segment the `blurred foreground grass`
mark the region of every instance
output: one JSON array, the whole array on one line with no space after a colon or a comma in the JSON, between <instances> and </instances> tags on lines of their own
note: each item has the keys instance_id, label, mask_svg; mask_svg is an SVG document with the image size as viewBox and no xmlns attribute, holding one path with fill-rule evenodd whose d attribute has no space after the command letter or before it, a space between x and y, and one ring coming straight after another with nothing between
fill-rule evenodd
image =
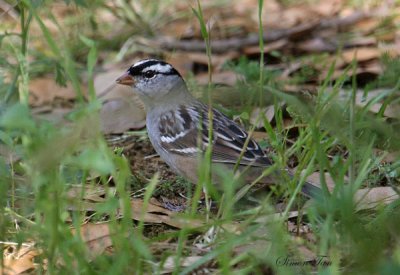
<instances>
[{"instance_id":1,"label":"blurred foreground grass","mask_svg":"<svg viewBox=\"0 0 400 275\"><path fill-rule=\"evenodd\" d=\"M398 227L400 223L399 199L368 209L359 210L354 196L359 188L382 185L382 178L398 192L400 159L384 164L382 160L388 152L398 151L400 134L397 119L384 118L385 108L393 102L398 102L400 62L384 57L387 70L377 81L364 88L366 94L372 88L387 88L386 93L370 99L371 103L381 102L382 109L376 113L368 112L370 104L360 107L356 106L355 99L358 88L355 79L344 74L333 82L330 77L333 73L333 65L325 81L319 85L317 97L307 100L282 92L280 82L275 80L279 71L265 71L260 79L259 63L243 60L230 66L245 76L245 80L237 83L238 91L254 91L254 95L244 94L242 110L235 110L247 124L251 106L256 103L260 92L272 100L274 107L274 121L261 117L277 168L284 168L289 159L295 159L298 172L292 180L284 180L268 194L258 199L256 207L244 209L238 208L236 180L232 174L224 172L223 192L210 193L219 211L204 214L204 208L199 211L198 200L190 202L185 212L176 216L188 223L179 227L166 226L156 234L152 233L153 225L133 219L132 195L135 191L128 161L120 150L108 147L99 127L98 114L101 104L95 97L92 79L99 54L99 44L81 34L75 39L84 54L77 55L66 35L61 35L62 44L53 37L39 11L47 5L23 0L19 5L21 16L21 33L2 35L2 54L8 54L13 58L2 58L1 84L0 134L1 146L8 154L2 156L0 164L0 237L2 252L11 243L25 244L33 242L37 253L34 272L75 274L112 273L116 274L169 272L177 274L187 274L203 268L218 273L264 274L269 273L291 274L306 273L315 270L322 274L361 273L395 274L400 272L400 248ZM28 84L38 64L46 64L46 70L53 70L60 83L71 82L78 96L75 111L68 116L70 124L62 126L33 119L28 104ZM306 180L302 170L309 174L315 171L326 171L336 184L332 193L327 193L325 173L321 173L319 181L324 191L323 197L305 204L295 191L297 184ZM73 232L85 230L86 225L95 222L107 222L111 244L98 254L85 237ZM51 58L37 55L33 66L29 61L29 35L33 21L38 26L49 49ZM142 193L143 202L141 215L145 215L155 189L162 190L156 173ZM84 202L88 187L105 189L104 198L91 209ZM284 101L298 131L295 140L290 142L291 131L285 125L281 101ZM146 18L139 17L132 11L125 11L124 16L149 30L153 27ZM88 100L84 100L80 86L82 73L88 78L89 93ZM89 20L95 13L88 8L81 7L88 15ZM80 191L71 198L70 191L78 185ZM275 214L278 203L283 207L282 214ZM53 23L61 24L58 19L48 14ZM201 189L197 187L194 196L199 198ZM355 70L358 64L354 63L346 70Z\"/></svg>"}]
</instances>

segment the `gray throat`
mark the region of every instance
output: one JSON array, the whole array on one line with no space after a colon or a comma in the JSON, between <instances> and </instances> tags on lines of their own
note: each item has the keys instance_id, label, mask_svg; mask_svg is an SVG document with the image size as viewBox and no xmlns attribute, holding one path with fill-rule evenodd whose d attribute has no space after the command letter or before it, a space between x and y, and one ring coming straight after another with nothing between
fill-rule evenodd
<instances>
[{"instance_id":1,"label":"gray throat","mask_svg":"<svg viewBox=\"0 0 400 275\"><path fill-rule=\"evenodd\" d=\"M155 98L148 98L144 96L140 96L141 100L145 103L146 113L158 116L168 111L173 110L177 108L182 105L186 105L196 101L196 100L190 93L187 88L185 83L181 80L176 83L170 90L170 91L166 93L162 96Z\"/></svg>"}]
</instances>

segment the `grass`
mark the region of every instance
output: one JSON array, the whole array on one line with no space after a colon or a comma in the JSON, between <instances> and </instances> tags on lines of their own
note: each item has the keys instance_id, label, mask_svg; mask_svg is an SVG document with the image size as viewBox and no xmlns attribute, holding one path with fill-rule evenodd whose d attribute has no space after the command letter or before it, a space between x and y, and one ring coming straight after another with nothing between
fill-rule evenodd
<instances>
[{"instance_id":1,"label":"grass","mask_svg":"<svg viewBox=\"0 0 400 275\"><path fill-rule=\"evenodd\" d=\"M370 103L383 102L381 111L376 114L370 113L368 104L363 107L356 106L355 97L358 89L355 78L349 79L345 74L332 82L333 65L325 81L319 85L318 95L309 102L281 91L282 83L277 82L275 76L280 72L266 70L256 62L242 60L229 66L245 76L245 81L236 84L243 93L255 87L253 96L243 96L243 107L239 112L250 112L252 106L269 99L276 106L273 122L261 116L271 149L275 166L264 173L271 173L273 169L283 169L290 160L294 160L297 171L292 179L285 178L265 196L259 196L255 207L242 207L239 199L246 195L254 200L251 190L234 186L237 180L233 174L222 171L222 192L213 189L207 176L209 167L203 167L201 174L215 204L215 208L208 202L206 209L199 205L202 185L196 186L186 211L177 215L189 224L179 229L167 226L153 235L153 225L144 222L153 194L166 194L173 188L190 189L185 182L161 182L156 173L143 192L143 204L138 221L133 218L130 193L136 192L128 162L122 151L109 148L99 129L97 115L100 105L94 94L93 77L99 54L99 43L82 34L79 39L88 54L84 63L78 63L70 48L55 40L45 23L39 9L26 0L19 5L22 11L20 40L16 42L13 37L5 36L2 42L16 62L2 57L3 64L11 64L2 72L0 134L1 146L14 153L9 158L2 157L0 163L0 241L22 243L32 241L42 253L35 258L38 272L91 274L96 273L161 273L168 263L176 265L171 272L175 274L189 274L202 268L215 269L219 273L263 274L267 273L294 274L316 271L325 274L352 273L371 273L394 274L400 270L398 227L400 221L399 200L375 208L358 211L354 194L367 184L379 186L384 176L397 191L400 159L383 166L381 160L386 155L374 153L374 149L391 152L399 149L397 121L384 119L383 114L388 105L398 100L398 61L384 57L387 70L372 87L390 87L389 92L372 99ZM71 124L61 128L49 122L34 120L27 105L27 90L32 73L27 56L30 50L28 37L33 23L38 24L46 42L57 70L75 88L78 98L75 110L69 117ZM80 234L72 234L71 225L78 231L86 231L86 222L108 221L112 249L94 256L87 247L88 243ZM322 197L313 201L306 208L299 195L299 185L305 181L305 176L315 171L327 171L336 184L332 193L327 192L327 180L322 172L319 179L324 192ZM285 113L277 104L285 100L294 123L298 125L296 139L290 143L291 131L284 125ZM105 188L101 201L93 205L93 210L87 207L87 187ZM210 59L209 34L199 1L195 12L202 28L202 34L208 44L208 55ZM294 262L303 262L305 248L327 265L319 264L300 266ZM80 75L83 69L88 78L89 93L88 100L84 99L80 86ZM72 198L67 195L76 186L81 186L80 192ZM283 205L282 215L276 215L275 206L279 203ZM354 62L347 70L354 70L358 64ZM344 90L347 94L344 100L340 94ZM193 227L196 221L201 221L201 226ZM313 233L302 232L304 226ZM296 218L288 218L297 210ZM6 74L12 75L6 82ZM296 81L304 77L296 75ZM260 0L259 9L264 5ZM189 258L192 262L184 264Z\"/></svg>"}]
</instances>

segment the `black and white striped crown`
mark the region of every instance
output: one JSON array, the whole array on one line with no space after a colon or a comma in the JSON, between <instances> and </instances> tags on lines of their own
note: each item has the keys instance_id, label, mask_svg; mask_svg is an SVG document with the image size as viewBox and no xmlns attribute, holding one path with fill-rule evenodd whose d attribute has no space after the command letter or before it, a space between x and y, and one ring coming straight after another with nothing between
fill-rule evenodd
<instances>
[{"instance_id":1,"label":"black and white striped crown","mask_svg":"<svg viewBox=\"0 0 400 275\"><path fill-rule=\"evenodd\" d=\"M171 65L168 63L160 60L154 59L146 59L137 62L128 69L129 74L133 76L142 75L146 73L147 72L152 72L156 74L169 75L175 75L180 76L179 72Z\"/></svg>"}]
</instances>

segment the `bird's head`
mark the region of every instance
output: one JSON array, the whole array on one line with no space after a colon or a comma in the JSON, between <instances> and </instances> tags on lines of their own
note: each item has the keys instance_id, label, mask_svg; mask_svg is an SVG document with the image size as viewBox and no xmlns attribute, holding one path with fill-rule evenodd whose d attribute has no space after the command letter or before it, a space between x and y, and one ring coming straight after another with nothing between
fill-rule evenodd
<instances>
[{"instance_id":1,"label":"bird's head","mask_svg":"<svg viewBox=\"0 0 400 275\"><path fill-rule=\"evenodd\" d=\"M122 75L115 81L119 84L130 86L135 90L144 101L157 101L161 99L165 100L166 97L179 90L186 90L185 84L179 72L169 64L163 61L152 59L146 59L137 62L133 65Z\"/></svg>"}]
</instances>

